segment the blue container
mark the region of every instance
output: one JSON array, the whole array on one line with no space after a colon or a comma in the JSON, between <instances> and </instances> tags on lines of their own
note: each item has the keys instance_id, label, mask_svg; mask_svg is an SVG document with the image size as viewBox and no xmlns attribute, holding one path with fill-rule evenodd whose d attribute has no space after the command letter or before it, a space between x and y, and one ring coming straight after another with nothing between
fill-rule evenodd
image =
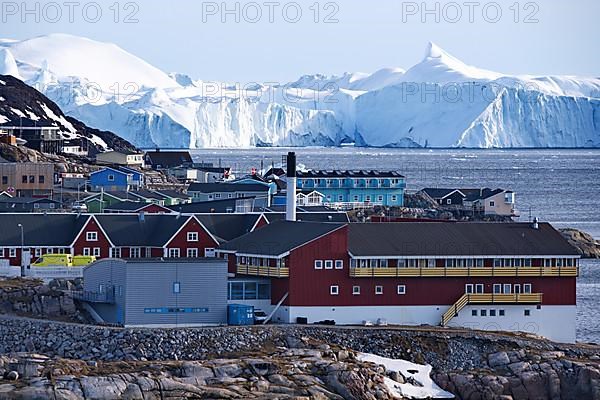
<instances>
[{"instance_id":1,"label":"blue container","mask_svg":"<svg viewBox=\"0 0 600 400\"><path fill-rule=\"evenodd\" d=\"M238 304L228 304L228 324L231 325L241 326L242 325L254 325L254 308L253 306Z\"/></svg>"}]
</instances>

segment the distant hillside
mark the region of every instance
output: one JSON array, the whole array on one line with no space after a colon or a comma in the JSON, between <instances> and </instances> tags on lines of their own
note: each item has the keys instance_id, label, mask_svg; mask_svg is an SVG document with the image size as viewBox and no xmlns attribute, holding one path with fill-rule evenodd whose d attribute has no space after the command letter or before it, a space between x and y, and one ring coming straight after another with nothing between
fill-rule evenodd
<instances>
[{"instance_id":1,"label":"distant hillside","mask_svg":"<svg viewBox=\"0 0 600 400\"><path fill-rule=\"evenodd\" d=\"M60 128L64 139L82 139L88 143L92 153L104 151L108 149L137 151L136 147L112 132L94 129L71 117L66 116L57 105L40 92L10 75L0 75L0 125L52 125Z\"/></svg>"}]
</instances>

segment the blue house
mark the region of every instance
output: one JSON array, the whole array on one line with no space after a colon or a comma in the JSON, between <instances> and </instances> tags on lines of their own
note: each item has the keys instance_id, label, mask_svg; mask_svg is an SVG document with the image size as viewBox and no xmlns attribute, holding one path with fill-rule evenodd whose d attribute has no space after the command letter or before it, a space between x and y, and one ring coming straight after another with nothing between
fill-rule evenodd
<instances>
[{"instance_id":1,"label":"blue house","mask_svg":"<svg viewBox=\"0 0 600 400\"><path fill-rule=\"evenodd\" d=\"M137 189L143 187L144 185L144 174L140 171L130 168L122 166L121 167L120 165L119 170L126 173L131 174L131 178L132 186Z\"/></svg>"},{"instance_id":2,"label":"blue house","mask_svg":"<svg viewBox=\"0 0 600 400\"><path fill-rule=\"evenodd\" d=\"M128 191L130 188L135 186L134 178L132 173L115 169L109 167L105 167L90 174L90 185L92 191Z\"/></svg>"},{"instance_id":3,"label":"blue house","mask_svg":"<svg viewBox=\"0 0 600 400\"><path fill-rule=\"evenodd\" d=\"M312 170L297 172L297 188L303 191L310 191L315 190L324 195L323 203L369 204L387 206L404 206L404 193L406 185L404 176L395 171L324 171Z\"/></svg>"}]
</instances>

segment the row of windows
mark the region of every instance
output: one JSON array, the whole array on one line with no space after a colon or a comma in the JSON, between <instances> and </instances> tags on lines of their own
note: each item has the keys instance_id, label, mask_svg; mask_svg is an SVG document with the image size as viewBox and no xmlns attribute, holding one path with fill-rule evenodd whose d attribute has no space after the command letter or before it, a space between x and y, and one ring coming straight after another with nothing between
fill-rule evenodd
<instances>
[{"instance_id":1,"label":"row of windows","mask_svg":"<svg viewBox=\"0 0 600 400\"><path fill-rule=\"evenodd\" d=\"M532 294L532 283L526 283L524 284L493 284L493 294L511 294L513 293L518 294L522 293L527 294ZM465 284L465 294L481 294L485 293L485 284Z\"/></svg>"},{"instance_id":2,"label":"row of windows","mask_svg":"<svg viewBox=\"0 0 600 400\"><path fill-rule=\"evenodd\" d=\"M270 266L272 259L266 258L257 257L253 257L237 256L237 263L241 265L260 266ZM276 259L275 266L279 268L286 268L286 263L285 259Z\"/></svg>"},{"instance_id":3,"label":"row of windows","mask_svg":"<svg viewBox=\"0 0 600 400\"><path fill-rule=\"evenodd\" d=\"M385 183L386 180L382 179L354 179L348 180L345 178L331 178L329 179L298 179L298 186L306 185L307 186L312 186L316 183L318 185L323 185L332 186L336 183L335 187L342 187L344 182L351 182L355 187L360 185L364 186L368 184L372 187L378 187ZM391 179L389 181L391 185L396 185L400 183L400 179ZM343 182L340 182L341 179Z\"/></svg>"},{"instance_id":4,"label":"row of windows","mask_svg":"<svg viewBox=\"0 0 600 400\"><path fill-rule=\"evenodd\" d=\"M482 258L471 258L469 259L440 259L446 268L483 268L486 261ZM431 258L427 259L417 258L409 259L396 259L395 264L400 268L433 268L437 266L438 259ZM532 267L533 259L529 258L508 258L504 259L493 259L493 266L497 268L526 267ZM351 268L387 268L393 260L383 259L351 259ZM577 260L572 258L559 258L555 259L544 259L543 264L546 268L554 266L561 267L575 267L577 264Z\"/></svg>"},{"instance_id":5,"label":"row of windows","mask_svg":"<svg viewBox=\"0 0 600 400\"><path fill-rule=\"evenodd\" d=\"M270 300L271 297L270 292L271 292L270 283L263 283L247 281L248 282L228 282L228 300Z\"/></svg>"},{"instance_id":6,"label":"row of windows","mask_svg":"<svg viewBox=\"0 0 600 400\"><path fill-rule=\"evenodd\" d=\"M339 285L330 285L330 295L339 295L340 291ZM397 289L396 293L399 295L406 295L406 285L397 285ZM374 293L377 295L383 295L384 288L380 285L376 285L374 288ZM361 286L352 286L352 295L361 295Z\"/></svg>"},{"instance_id":7,"label":"row of windows","mask_svg":"<svg viewBox=\"0 0 600 400\"><path fill-rule=\"evenodd\" d=\"M6 252L4 248L0 248L0 258L6 257L13 258L17 257L17 248L8 248ZM47 248L44 254L69 254L71 249L59 248ZM36 257L40 257L42 255L43 249L41 248L33 248L32 254Z\"/></svg>"},{"instance_id":8,"label":"row of windows","mask_svg":"<svg viewBox=\"0 0 600 400\"><path fill-rule=\"evenodd\" d=\"M101 248L97 247L91 248L87 247L83 249L83 256L92 256L101 257ZM123 253L123 247L114 247L109 249L109 258L121 258ZM128 258L142 258L142 247L130 247ZM196 248L187 248L185 253L187 258L196 258L200 257L200 249ZM181 258L181 248L169 248L167 251L167 257L172 258ZM215 257L215 248L205 248L203 257ZM144 257L148 258L152 257L151 250L153 249L149 247L145 248Z\"/></svg>"},{"instance_id":9,"label":"row of windows","mask_svg":"<svg viewBox=\"0 0 600 400\"><path fill-rule=\"evenodd\" d=\"M344 268L344 264L343 260L315 260L314 263L314 268L318 270L326 269L330 270L335 268L336 269L342 269Z\"/></svg>"},{"instance_id":10,"label":"row of windows","mask_svg":"<svg viewBox=\"0 0 600 400\"><path fill-rule=\"evenodd\" d=\"M504 309L498 309L500 310L492 309L485 309L477 310L479 309L475 309L471 310L471 316L476 317L478 316L483 317L494 317L498 316L502 317L506 316L506 313ZM524 312L524 316L528 317L531 316L531 310L529 309L525 309Z\"/></svg>"},{"instance_id":11,"label":"row of windows","mask_svg":"<svg viewBox=\"0 0 600 400\"><path fill-rule=\"evenodd\" d=\"M380 203L384 201L384 196L380 195L376 196L366 195L364 198L364 202L370 202L375 201ZM346 201L345 195L339 195L335 198L331 195L327 195L326 198L329 202L336 200L340 202ZM354 202L358 202L363 201L363 197L362 195L353 195L351 199ZM391 195L390 198L392 202L397 202L398 199L398 195Z\"/></svg>"},{"instance_id":12,"label":"row of windows","mask_svg":"<svg viewBox=\"0 0 600 400\"><path fill-rule=\"evenodd\" d=\"M86 241L98 241L98 232L94 231L88 231L90 232L86 232ZM190 242L198 242L199 240L199 233L197 232L188 232L187 235L187 241Z\"/></svg>"},{"instance_id":13,"label":"row of windows","mask_svg":"<svg viewBox=\"0 0 600 400\"><path fill-rule=\"evenodd\" d=\"M36 183L36 179L35 175L22 175L22 183L25 184L34 184ZM38 178L38 183L43 184L45 183L45 176L43 175L39 175ZM2 184L7 186L8 182L8 176L2 176Z\"/></svg>"}]
</instances>

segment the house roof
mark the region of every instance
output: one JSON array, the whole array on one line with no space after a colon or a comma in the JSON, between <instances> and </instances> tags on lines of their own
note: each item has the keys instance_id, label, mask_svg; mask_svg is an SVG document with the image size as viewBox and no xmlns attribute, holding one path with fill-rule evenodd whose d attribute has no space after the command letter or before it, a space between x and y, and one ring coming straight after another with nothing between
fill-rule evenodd
<instances>
[{"instance_id":1,"label":"house roof","mask_svg":"<svg viewBox=\"0 0 600 400\"><path fill-rule=\"evenodd\" d=\"M499 193L506 192L502 189L497 189L493 190L489 188L426 188L421 191L426 193L434 199L442 199L448 196L457 191L461 193L466 201L474 201L482 199L486 199ZM513 193L511 192L507 191L507 193Z\"/></svg>"},{"instance_id":2,"label":"house roof","mask_svg":"<svg viewBox=\"0 0 600 400\"><path fill-rule=\"evenodd\" d=\"M146 161L152 165L156 166L160 166L163 168L168 168L177 167L185 164L189 164L193 163L192 157L188 151L149 151L145 153L145 157Z\"/></svg>"},{"instance_id":3,"label":"house roof","mask_svg":"<svg viewBox=\"0 0 600 400\"><path fill-rule=\"evenodd\" d=\"M175 217L171 215L151 214L146 214L143 218L137 214L97 214L96 218L115 246L121 246L162 247L187 221L189 217Z\"/></svg>"},{"instance_id":4,"label":"house roof","mask_svg":"<svg viewBox=\"0 0 600 400\"><path fill-rule=\"evenodd\" d=\"M344 212L331 211L321 212L309 212L297 211L296 217L297 221L314 222L324 222L345 223L349 223L348 215ZM284 213L271 212L267 212L263 214L267 219L270 224L277 221L285 220L286 214Z\"/></svg>"},{"instance_id":5,"label":"house roof","mask_svg":"<svg viewBox=\"0 0 600 400\"><path fill-rule=\"evenodd\" d=\"M235 239L219 247L220 250L233 251L243 254L252 254L268 256L281 256L292 250L326 234L330 233L346 225L343 224L329 223L300 222L279 221Z\"/></svg>"},{"instance_id":6,"label":"house roof","mask_svg":"<svg viewBox=\"0 0 600 400\"><path fill-rule=\"evenodd\" d=\"M90 176L96 174L105 172L108 170L110 170L116 173L123 175L129 175L132 173L130 172L122 171L115 168L108 167L104 167L100 169L90 173Z\"/></svg>"},{"instance_id":7,"label":"house roof","mask_svg":"<svg viewBox=\"0 0 600 400\"><path fill-rule=\"evenodd\" d=\"M19 223L23 225L23 237L25 245L48 246L69 246L89 218L87 215L67 214L51 214L8 213L4 214L0 214L0 243L4 246L21 246L21 232L18 226Z\"/></svg>"},{"instance_id":8,"label":"house roof","mask_svg":"<svg viewBox=\"0 0 600 400\"><path fill-rule=\"evenodd\" d=\"M275 168L270 168L264 175L264 177L267 177L272 175L279 176L284 176L286 175L286 171L283 168L279 167L273 167Z\"/></svg>"},{"instance_id":9,"label":"house roof","mask_svg":"<svg viewBox=\"0 0 600 400\"><path fill-rule=\"evenodd\" d=\"M405 177L396 171L363 170L311 170L307 171L297 171L297 178L403 178Z\"/></svg>"},{"instance_id":10,"label":"house roof","mask_svg":"<svg viewBox=\"0 0 600 400\"><path fill-rule=\"evenodd\" d=\"M145 199L147 199L164 200L167 196L160 193L156 191L153 191L145 189L140 189L138 190L128 192L133 196Z\"/></svg>"},{"instance_id":11,"label":"house roof","mask_svg":"<svg viewBox=\"0 0 600 400\"><path fill-rule=\"evenodd\" d=\"M245 234L250 232L261 216L261 214L218 214L200 214L196 215L196 218L201 221L204 226L215 236L220 243L226 242L242 236Z\"/></svg>"},{"instance_id":12,"label":"house roof","mask_svg":"<svg viewBox=\"0 0 600 400\"><path fill-rule=\"evenodd\" d=\"M349 252L355 256L470 256L491 256L514 255L530 256L559 255L578 255L577 251L548 223L539 223L539 229L535 229L528 223L478 223L474 222L454 223L430 223L404 222L400 223L354 223L349 225Z\"/></svg>"},{"instance_id":13,"label":"house roof","mask_svg":"<svg viewBox=\"0 0 600 400\"><path fill-rule=\"evenodd\" d=\"M38 203L42 202L45 203L49 203L60 204L60 202L55 200L45 198L23 197L14 197L0 196L0 203L10 203L23 204Z\"/></svg>"},{"instance_id":14,"label":"house roof","mask_svg":"<svg viewBox=\"0 0 600 400\"><path fill-rule=\"evenodd\" d=\"M236 183L191 183L188 188L188 192L212 193L227 192L268 192L271 188L267 185L259 183L255 184L251 183Z\"/></svg>"},{"instance_id":15,"label":"house roof","mask_svg":"<svg viewBox=\"0 0 600 400\"><path fill-rule=\"evenodd\" d=\"M155 190L155 192L159 193L159 194L169 198L180 199L187 200L191 198L192 197L188 195L174 190Z\"/></svg>"},{"instance_id":16,"label":"house roof","mask_svg":"<svg viewBox=\"0 0 600 400\"><path fill-rule=\"evenodd\" d=\"M422 189L422 191L428 194L431 198L436 199L442 199L457 191L459 189L449 188L426 188Z\"/></svg>"},{"instance_id":17,"label":"house roof","mask_svg":"<svg viewBox=\"0 0 600 400\"><path fill-rule=\"evenodd\" d=\"M174 205L166 207L174 211L186 214L220 213L235 212L238 202L246 201L247 202L254 201L255 197L245 197L241 198L235 198L218 200Z\"/></svg>"},{"instance_id":18,"label":"house roof","mask_svg":"<svg viewBox=\"0 0 600 400\"><path fill-rule=\"evenodd\" d=\"M162 207L162 206L150 203L139 201L135 201L127 200L125 201L119 202L104 208L104 211L132 211L130 212L138 211L146 207L153 206L158 207ZM165 207L164 208L166 212L171 211Z\"/></svg>"}]
</instances>

